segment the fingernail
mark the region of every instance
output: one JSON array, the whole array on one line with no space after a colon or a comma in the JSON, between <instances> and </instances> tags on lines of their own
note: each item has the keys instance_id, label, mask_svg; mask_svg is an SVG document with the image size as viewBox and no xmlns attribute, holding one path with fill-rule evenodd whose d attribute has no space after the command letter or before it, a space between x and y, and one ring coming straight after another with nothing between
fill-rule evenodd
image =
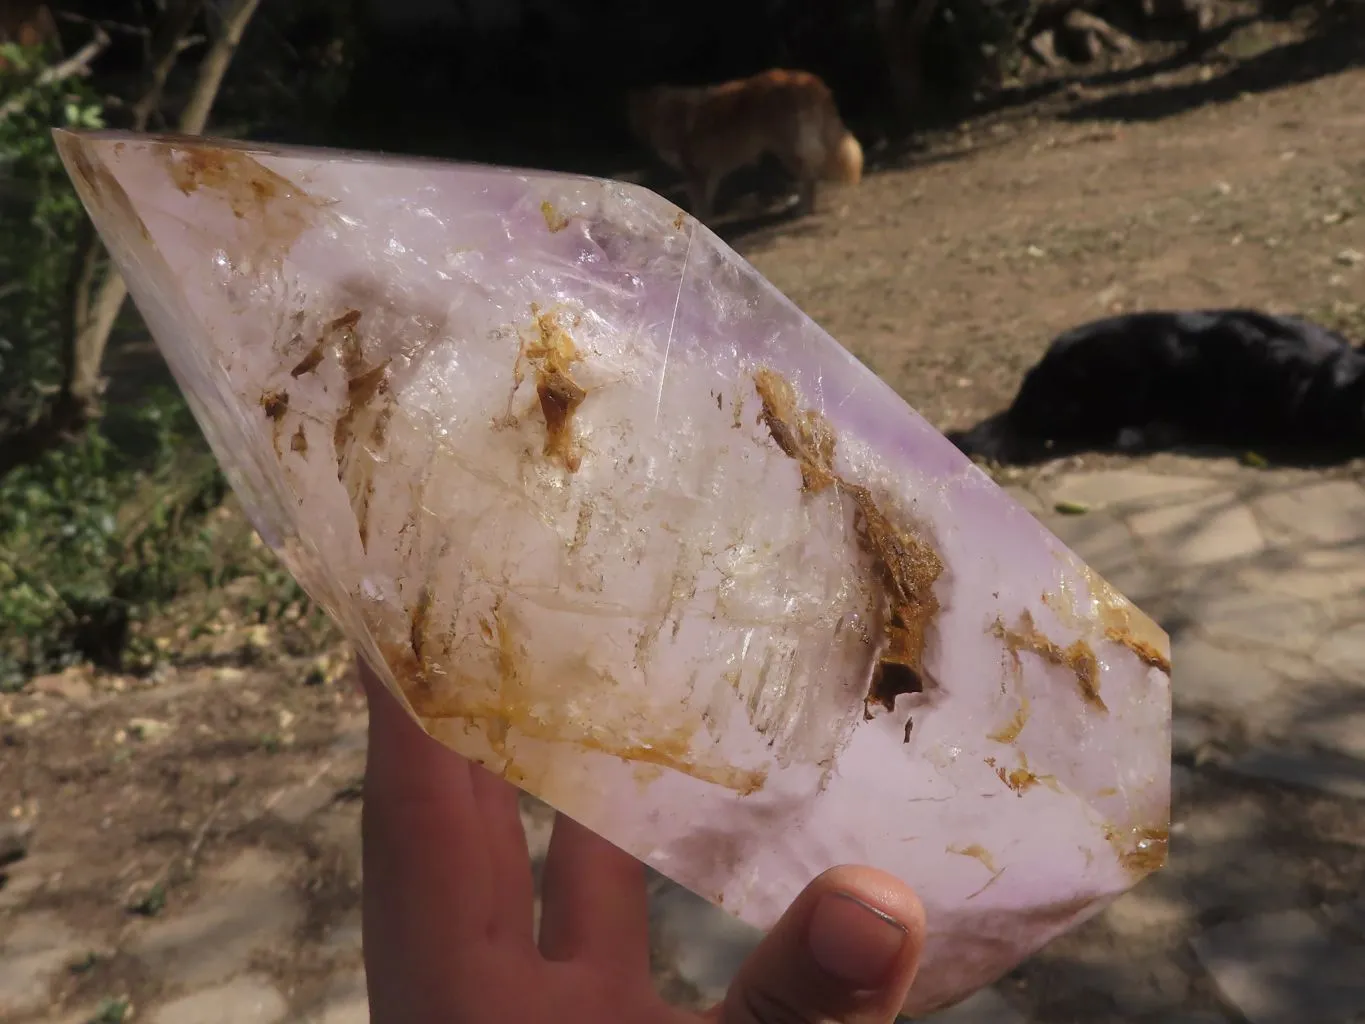
<instances>
[{"instance_id":1,"label":"fingernail","mask_svg":"<svg viewBox=\"0 0 1365 1024\"><path fill-rule=\"evenodd\" d=\"M843 982L865 988L877 987L885 982L908 937L907 929L892 917L847 893L831 892L822 896L811 917L807 939L809 949L817 964L829 974Z\"/></svg>"}]
</instances>

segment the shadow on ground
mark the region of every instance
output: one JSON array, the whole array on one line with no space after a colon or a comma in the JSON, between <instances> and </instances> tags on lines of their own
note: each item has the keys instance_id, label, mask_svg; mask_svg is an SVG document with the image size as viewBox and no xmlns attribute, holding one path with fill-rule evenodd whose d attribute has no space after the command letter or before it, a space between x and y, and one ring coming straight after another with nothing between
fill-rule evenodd
<instances>
[{"instance_id":1,"label":"shadow on ground","mask_svg":"<svg viewBox=\"0 0 1365 1024\"><path fill-rule=\"evenodd\" d=\"M1350 0L1320 14L1304 38L1276 45L1245 58L1221 61L1227 69L1204 80L1148 88L1138 91L1118 93L1080 104L1063 115L1066 120L1101 120L1146 121L1168 118L1200 107L1227 102L1332 75L1365 63L1365 18L1360 11L1348 10ZM1199 61L1203 55L1197 52L1136 70L1146 78ZM1087 86L1118 86L1132 79L1132 73L1126 72L1080 80Z\"/></svg>"}]
</instances>

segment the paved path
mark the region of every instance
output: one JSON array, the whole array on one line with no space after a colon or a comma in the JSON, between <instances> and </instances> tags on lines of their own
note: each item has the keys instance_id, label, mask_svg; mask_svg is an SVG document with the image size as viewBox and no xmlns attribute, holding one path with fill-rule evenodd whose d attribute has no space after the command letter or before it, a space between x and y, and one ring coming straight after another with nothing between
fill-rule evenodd
<instances>
[{"instance_id":1,"label":"paved path","mask_svg":"<svg viewBox=\"0 0 1365 1024\"><path fill-rule=\"evenodd\" d=\"M1012 490L1085 558L1165 624L1173 635L1177 718L1174 744L1176 796L1170 865L1074 935L1066 937L990 990L932 1019L948 1024L1063 1024L1070 1021L1181 1024L1360 1024L1365 1021L1365 491L1355 478L1252 470L1225 463L1158 460L1157 468L1046 474ZM62 852L40 849L13 865L0 897L0 1019L18 1024L110 1024L120 1019L115 1005L51 1005L65 978L96 956L113 957L159 982L154 1004L137 1007L136 1019L154 1024L358 1024L367 1020L355 908L318 922L300 893L300 884L358 884L357 804L332 798L364 765L361 725L350 721L313 777L279 793L262 813L296 835L298 849L250 848L206 871L193 902L136 922L114 937L85 934L50 901L34 898L63 871ZM656 878L653 884L660 982L677 1001L705 1002L717 997L756 937L695 898ZM543 808L528 806L525 817L535 846L543 850L549 821Z\"/></svg>"}]
</instances>

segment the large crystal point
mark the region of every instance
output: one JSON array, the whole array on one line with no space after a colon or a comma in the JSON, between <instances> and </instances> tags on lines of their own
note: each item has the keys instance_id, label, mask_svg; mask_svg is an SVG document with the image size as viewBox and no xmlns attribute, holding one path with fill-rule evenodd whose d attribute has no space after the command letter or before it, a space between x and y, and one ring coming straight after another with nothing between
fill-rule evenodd
<instances>
[{"instance_id":1,"label":"large crystal point","mask_svg":"<svg viewBox=\"0 0 1365 1024\"><path fill-rule=\"evenodd\" d=\"M1169 810L1169 639L707 228L646 189L589 178L334 152L133 134L57 135L65 166L256 528L436 739L500 773L746 921L767 928L817 872L846 861L883 867L917 887L929 914L930 947L906 1010L918 1013L964 998L1164 863Z\"/></svg>"}]
</instances>

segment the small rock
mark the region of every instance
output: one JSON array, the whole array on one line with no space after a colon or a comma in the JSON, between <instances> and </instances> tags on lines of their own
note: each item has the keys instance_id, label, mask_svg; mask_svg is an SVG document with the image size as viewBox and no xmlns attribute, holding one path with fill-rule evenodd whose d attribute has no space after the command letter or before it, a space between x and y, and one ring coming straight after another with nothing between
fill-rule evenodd
<instances>
[{"instance_id":1,"label":"small rock","mask_svg":"<svg viewBox=\"0 0 1365 1024\"><path fill-rule=\"evenodd\" d=\"M1348 248L1341 251L1335 257L1336 262L1341 265L1353 267L1365 263L1365 255L1357 250Z\"/></svg>"}]
</instances>

